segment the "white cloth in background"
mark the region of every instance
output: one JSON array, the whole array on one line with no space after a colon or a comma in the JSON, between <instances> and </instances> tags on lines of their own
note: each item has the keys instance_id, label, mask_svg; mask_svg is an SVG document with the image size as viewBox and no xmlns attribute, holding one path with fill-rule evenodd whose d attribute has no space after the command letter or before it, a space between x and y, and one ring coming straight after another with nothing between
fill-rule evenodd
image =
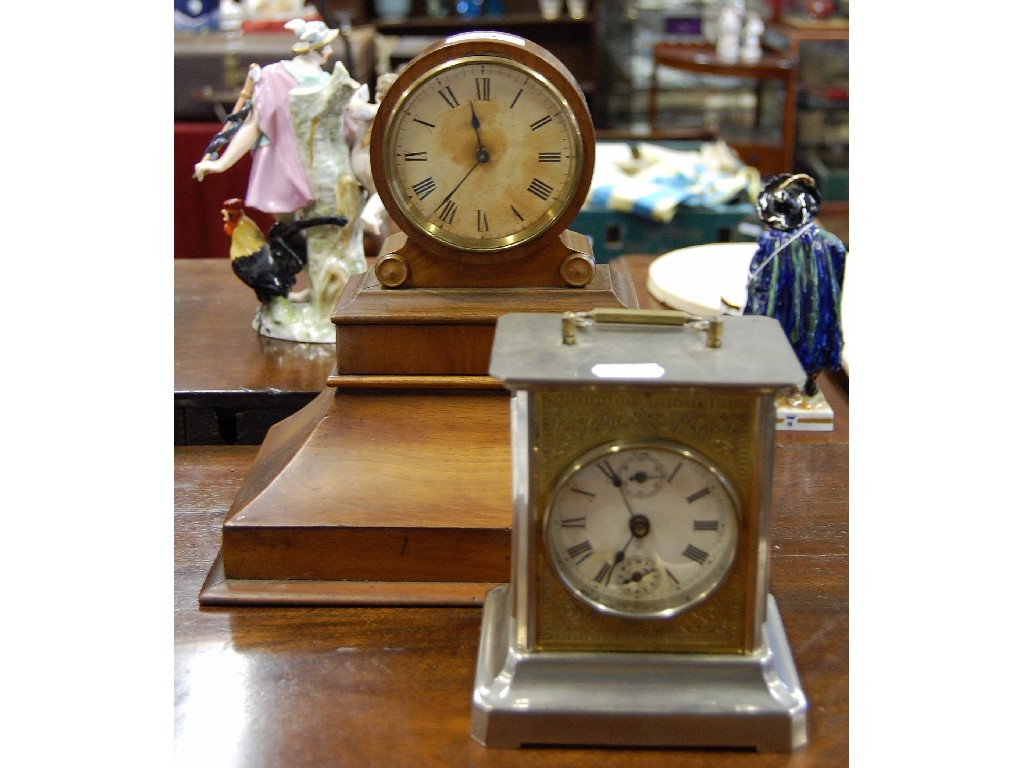
<instances>
[{"instance_id":1,"label":"white cloth in background","mask_svg":"<svg viewBox=\"0 0 1024 768\"><path fill-rule=\"evenodd\" d=\"M628 143L598 143L595 154L595 171L586 204L587 210L605 210L629 213L666 223L671 221L680 205L709 207L732 202L753 202L761 187L760 175L755 168L744 165L735 152L723 142L706 143L694 150L681 150L648 143L637 143L635 152Z\"/></svg>"}]
</instances>

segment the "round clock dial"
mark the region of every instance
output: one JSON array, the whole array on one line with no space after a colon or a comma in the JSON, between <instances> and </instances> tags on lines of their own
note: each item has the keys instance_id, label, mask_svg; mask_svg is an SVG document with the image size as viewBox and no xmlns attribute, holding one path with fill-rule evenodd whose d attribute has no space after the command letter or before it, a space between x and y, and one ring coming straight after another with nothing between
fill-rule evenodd
<instances>
[{"instance_id":1,"label":"round clock dial","mask_svg":"<svg viewBox=\"0 0 1024 768\"><path fill-rule=\"evenodd\" d=\"M710 462L689 448L673 443L609 444L590 452L573 465L556 485L546 514L545 535L552 564L565 586L580 600L602 612L632 617L670 617L704 600L722 581L729 571L736 551L740 514L736 496L723 474Z\"/></svg>"},{"instance_id":2,"label":"round clock dial","mask_svg":"<svg viewBox=\"0 0 1024 768\"><path fill-rule=\"evenodd\" d=\"M383 203L396 220L406 220L413 235L428 243L439 243L458 250L482 253L503 251L535 239L576 214L588 187L586 152L577 113L587 111L578 96L567 100L565 82L558 85L527 62L491 53L476 53L448 58L426 68L392 103L385 98L384 126L379 146L385 184L377 184ZM527 59L526 50L507 42L520 59ZM487 50L504 50L500 40L493 42ZM448 53L458 54L457 44ZM548 73L558 79L557 69Z\"/></svg>"}]
</instances>

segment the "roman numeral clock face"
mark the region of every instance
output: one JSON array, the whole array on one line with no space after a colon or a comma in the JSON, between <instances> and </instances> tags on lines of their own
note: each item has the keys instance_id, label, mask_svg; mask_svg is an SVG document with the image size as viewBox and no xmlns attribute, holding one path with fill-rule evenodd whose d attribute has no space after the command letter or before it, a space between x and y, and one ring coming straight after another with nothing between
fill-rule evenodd
<instances>
[{"instance_id":1,"label":"roman numeral clock face","mask_svg":"<svg viewBox=\"0 0 1024 768\"><path fill-rule=\"evenodd\" d=\"M632 617L664 617L674 615L702 601L724 580L735 556L740 518L736 497L724 476L709 461L680 445L608 445L590 453L574 464L556 487L544 521L550 559L561 580L574 596L602 612Z\"/></svg>"},{"instance_id":2,"label":"roman numeral clock face","mask_svg":"<svg viewBox=\"0 0 1024 768\"><path fill-rule=\"evenodd\" d=\"M474 251L497 251L525 242L546 231L566 208L580 184L582 147L578 125L571 109L550 82L517 62L494 56L473 56L453 60L433 69L412 84L388 116L382 150L390 192L402 215L421 232L452 247Z\"/></svg>"}]
</instances>

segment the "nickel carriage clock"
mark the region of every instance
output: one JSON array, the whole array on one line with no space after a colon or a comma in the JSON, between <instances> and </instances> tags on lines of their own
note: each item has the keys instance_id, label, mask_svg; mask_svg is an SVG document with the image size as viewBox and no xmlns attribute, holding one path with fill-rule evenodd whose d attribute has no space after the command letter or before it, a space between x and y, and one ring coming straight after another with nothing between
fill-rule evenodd
<instances>
[{"instance_id":1,"label":"nickel carriage clock","mask_svg":"<svg viewBox=\"0 0 1024 768\"><path fill-rule=\"evenodd\" d=\"M598 310L584 314L509 315L499 320L490 371L512 391L513 531L511 584L491 590L486 599L473 700L472 736L486 746L511 747L534 744L725 747L788 751L806 742L806 704L775 601L767 591L775 393L802 380L803 371L776 320L760 317L727 317L700 325L681 313Z\"/></svg>"}]
</instances>

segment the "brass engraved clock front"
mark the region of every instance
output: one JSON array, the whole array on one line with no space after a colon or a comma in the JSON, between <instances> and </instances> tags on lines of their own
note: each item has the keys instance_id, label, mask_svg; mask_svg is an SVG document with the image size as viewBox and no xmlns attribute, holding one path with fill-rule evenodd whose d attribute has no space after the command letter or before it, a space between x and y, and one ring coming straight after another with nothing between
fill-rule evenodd
<instances>
[{"instance_id":1,"label":"brass engraved clock front","mask_svg":"<svg viewBox=\"0 0 1024 768\"><path fill-rule=\"evenodd\" d=\"M547 389L531 391L528 397L531 421L531 484L535 509L534 530L540 552L529 568L526 591L537 596L530 637L522 639L528 646L553 650L613 650L738 653L757 646L755 602L746 596L755 593L759 559L757 513L764 478L755 470L761 454L754 427L762 417L757 399L738 392L666 388L648 392L613 387L595 391ZM653 564L660 575L640 578L659 579L658 594L631 596L614 586L614 578L627 579ZM585 506L592 510L585 516L588 529L562 529L559 520L580 517ZM682 531L705 503L698 528L718 522L720 531ZM595 581L605 564L613 565L612 582L602 590ZM634 515L647 517L648 535L636 537ZM664 482L680 462L686 469L669 484ZM715 491L707 498L685 499L706 487ZM588 541L594 554L577 564ZM591 504L574 487L596 493ZM703 565L683 554L691 544L690 554L698 559L708 552ZM624 495L615 485L615 474L623 484ZM601 473L601 464L613 474L612 479ZM625 564L632 554L644 559ZM639 628L637 618L649 619Z\"/></svg>"}]
</instances>

